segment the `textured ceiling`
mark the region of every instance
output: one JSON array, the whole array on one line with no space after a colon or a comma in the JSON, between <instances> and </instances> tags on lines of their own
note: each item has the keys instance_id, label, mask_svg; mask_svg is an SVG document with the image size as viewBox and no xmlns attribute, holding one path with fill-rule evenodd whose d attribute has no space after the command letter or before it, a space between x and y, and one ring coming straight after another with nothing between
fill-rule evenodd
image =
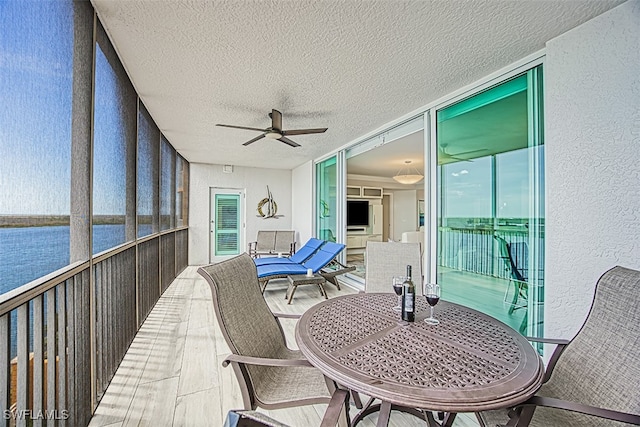
<instances>
[{"instance_id":1,"label":"textured ceiling","mask_svg":"<svg viewBox=\"0 0 640 427\"><path fill-rule=\"evenodd\" d=\"M91 0L139 94L165 136L188 161L290 169L322 155L420 107L544 47L545 42L622 2L615 0L403 1L281 1ZM256 132L215 127L219 123L264 128L271 124L267 114L274 108L282 111L284 129L328 127L327 133L291 137L303 147L292 148L278 141L263 139L245 148L242 143L260 134Z\"/></svg>"}]
</instances>

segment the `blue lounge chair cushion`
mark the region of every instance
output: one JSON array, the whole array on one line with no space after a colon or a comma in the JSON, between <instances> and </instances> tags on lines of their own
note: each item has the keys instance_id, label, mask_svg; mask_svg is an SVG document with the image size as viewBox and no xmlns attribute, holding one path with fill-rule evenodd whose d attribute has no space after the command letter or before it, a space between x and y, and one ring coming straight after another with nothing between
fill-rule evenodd
<instances>
[{"instance_id":1,"label":"blue lounge chair cushion","mask_svg":"<svg viewBox=\"0 0 640 427\"><path fill-rule=\"evenodd\" d=\"M283 275L287 275L306 274L307 269L300 264L288 263L290 264L268 264L257 267L257 272L259 278L270 276Z\"/></svg>"},{"instance_id":2,"label":"blue lounge chair cushion","mask_svg":"<svg viewBox=\"0 0 640 427\"><path fill-rule=\"evenodd\" d=\"M311 257L301 264L307 269L312 269L314 273L318 272L321 269L327 265L344 249L345 245L340 243L331 242L327 242Z\"/></svg>"},{"instance_id":3,"label":"blue lounge chair cushion","mask_svg":"<svg viewBox=\"0 0 640 427\"><path fill-rule=\"evenodd\" d=\"M316 252L325 242L319 239L312 238L295 253L289 257L280 258L276 257L272 257L258 258L254 259L256 266L271 264L291 264L289 263L300 264L303 262Z\"/></svg>"},{"instance_id":4,"label":"blue lounge chair cushion","mask_svg":"<svg viewBox=\"0 0 640 427\"><path fill-rule=\"evenodd\" d=\"M259 278L280 275L287 275L306 274L307 269L311 269L314 274L330 263L344 248L344 244L328 242L323 245L307 260L301 264L290 263L282 264L269 264L257 266L257 273Z\"/></svg>"}]
</instances>

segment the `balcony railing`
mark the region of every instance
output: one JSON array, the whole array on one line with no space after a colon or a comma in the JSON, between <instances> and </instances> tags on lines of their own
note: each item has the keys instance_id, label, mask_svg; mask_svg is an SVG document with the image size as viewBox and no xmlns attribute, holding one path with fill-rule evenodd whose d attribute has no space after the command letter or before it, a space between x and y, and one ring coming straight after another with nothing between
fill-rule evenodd
<instances>
[{"instance_id":1,"label":"balcony railing","mask_svg":"<svg viewBox=\"0 0 640 427\"><path fill-rule=\"evenodd\" d=\"M441 244L441 249L439 255L439 266L499 278L510 279L510 272L505 267L504 261L500 257L500 253L496 242L493 236L497 233L509 243L527 242L528 236L528 231L501 229L481 229L446 227L439 227L439 240ZM520 251L524 250L525 245L519 245ZM524 254L516 254L522 258Z\"/></svg>"},{"instance_id":2,"label":"balcony railing","mask_svg":"<svg viewBox=\"0 0 640 427\"><path fill-rule=\"evenodd\" d=\"M5 294L0 299L0 400L3 410L2 425L32 426L57 425L82 426L87 424L140 326L168 285L187 265L188 228L183 228L148 237L101 254L88 261L74 264Z\"/></svg>"}]
</instances>

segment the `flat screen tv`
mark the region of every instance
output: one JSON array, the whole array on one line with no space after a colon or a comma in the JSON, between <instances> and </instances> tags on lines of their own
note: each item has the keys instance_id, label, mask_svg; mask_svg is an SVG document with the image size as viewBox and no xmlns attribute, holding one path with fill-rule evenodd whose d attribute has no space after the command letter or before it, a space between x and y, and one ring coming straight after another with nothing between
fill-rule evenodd
<instances>
[{"instance_id":1,"label":"flat screen tv","mask_svg":"<svg viewBox=\"0 0 640 427\"><path fill-rule=\"evenodd\" d=\"M369 225L369 202L366 200L347 200L347 227L361 226L360 227Z\"/></svg>"}]
</instances>

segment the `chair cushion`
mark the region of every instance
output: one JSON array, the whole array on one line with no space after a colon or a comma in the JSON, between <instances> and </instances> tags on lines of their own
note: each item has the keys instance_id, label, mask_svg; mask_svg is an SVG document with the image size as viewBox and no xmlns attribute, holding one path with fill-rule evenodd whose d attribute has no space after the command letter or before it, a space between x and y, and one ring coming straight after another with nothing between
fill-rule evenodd
<instances>
[{"instance_id":1,"label":"chair cushion","mask_svg":"<svg viewBox=\"0 0 640 427\"><path fill-rule=\"evenodd\" d=\"M270 276L279 275L285 275L306 274L307 268L299 264L291 263L285 264L271 264L261 265L257 267L257 274L259 278Z\"/></svg>"},{"instance_id":2,"label":"chair cushion","mask_svg":"<svg viewBox=\"0 0 640 427\"><path fill-rule=\"evenodd\" d=\"M255 390L256 396L262 404L272 405L291 400L291 396L296 396L296 400L311 399L315 399L330 396L324 377L318 369L300 366L288 367L273 367L261 366L259 367L254 367L254 372L259 372L260 377L260 381L255 383ZM302 353L296 350L289 350L287 354L281 354L279 358L304 359Z\"/></svg>"},{"instance_id":3,"label":"chair cushion","mask_svg":"<svg viewBox=\"0 0 640 427\"><path fill-rule=\"evenodd\" d=\"M297 263L299 264L303 262L317 251L325 242L316 238L312 238L294 254L287 258L282 258L272 257L255 259L254 261L257 266L269 264L282 264Z\"/></svg>"},{"instance_id":4,"label":"chair cushion","mask_svg":"<svg viewBox=\"0 0 640 427\"><path fill-rule=\"evenodd\" d=\"M305 274L309 268L315 273L327 265L338 255L346 245L332 242L328 242L323 245L307 260L303 264L287 263L261 265L257 267L257 274L259 278L281 275Z\"/></svg>"},{"instance_id":5,"label":"chair cushion","mask_svg":"<svg viewBox=\"0 0 640 427\"><path fill-rule=\"evenodd\" d=\"M305 267L305 270L311 268L315 274L317 272L328 264L344 249L345 245L343 244L332 242L327 242L311 257L301 264Z\"/></svg>"}]
</instances>

